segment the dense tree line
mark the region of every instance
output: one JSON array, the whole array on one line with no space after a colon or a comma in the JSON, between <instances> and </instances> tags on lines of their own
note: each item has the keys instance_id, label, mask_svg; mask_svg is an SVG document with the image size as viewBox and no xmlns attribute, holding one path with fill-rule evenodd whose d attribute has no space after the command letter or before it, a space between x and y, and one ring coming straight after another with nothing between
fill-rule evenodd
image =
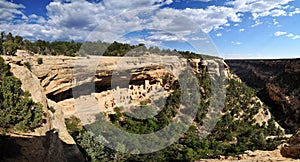
<instances>
[{"instance_id":1,"label":"dense tree line","mask_svg":"<svg viewBox=\"0 0 300 162\"><path fill-rule=\"evenodd\" d=\"M10 33L1 32L0 43L0 54L7 55L14 55L18 49L26 50L34 54L51 55L79 56L95 55L112 56L140 56L146 53L152 53L164 55L180 55L186 58L201 58L199 57L211 58L210 56L195 54L197 53L186 51L181 51L166 49L160 49L157 47L152 47L146 48L145 44L141 43L137 45L131 45L127 43L121 43L114 41L113 43L109 43L100 41L93 41L95 42L87 41L83 42L67 41L55 41L51 42L43 40L31 41L24 38L20 36L14 36Z\"/></svg>"},{"instance_id":2,"label":"dense tree line","mask_svg":"<svg viewBox=\"0 0 300 162\"><path fill-rule=\"evenodd\" d=\"M20 36L14 36L10 33L6 34L5 32L1 32L0 43L0 50L1 54L6 55L14 55L18 49L26 50L35 54L50 55L60 55L73 56L77 56L82 43L78 42L70 41L56 41L52 42L41 40L34 41L34 42L24 39Z\"/></svg>"},{"instance_id":3,"label":"dense tree line","mask_svg":"<svg viewBox=\"0 0 300 162\"><path fill-rule=\"evenodd\" d=\"M81 43L72 41L71 42L67 41L58 41L50 42L42 40L38 40L34 42L26 41L25 44L25 49L32 52L36 54L49 55L58 55L73 56L77 56L78 54L78 52L81 46Z\"/></svg>"},{"instance_id":4,"label":"dense tree line","mask_svg":"<svg viewBox=\"0 0 300 162\"><path fill-rule=\"evenodd\" d=\"M33 129L41 125L43 116L42 115L42 105L39 103L35 103L30 97L30 93L26 91L26 92L22 91L21 86L22 82L11 74L10 70L10 66L5 63L3 58L0 56L0 131L8 131L11 129L15 129L25 131Z\"/></svg>"}]
</instances>

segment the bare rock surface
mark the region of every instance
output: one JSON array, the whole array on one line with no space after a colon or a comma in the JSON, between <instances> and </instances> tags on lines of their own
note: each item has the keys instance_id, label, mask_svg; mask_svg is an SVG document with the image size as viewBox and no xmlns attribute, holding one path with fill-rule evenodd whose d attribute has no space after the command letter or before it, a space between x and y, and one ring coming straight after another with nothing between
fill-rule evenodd
<instances>
[{"instance_id":1,"label":"bare rock surface","mask_svg":"<svg viewBox=\"0 0 300 162\"><path fill-rule=\"evenodd\" d=\"M56 131L58 131L59 138L64 142L67 144L76 144L74 140L70 134L68 132L65 124L65 119L64 114L62 110L62 107L53 101L52 101L48 99L48 105L54 108L55 112L53 113L51 113L51 122L53 129L54 127Z\"/></svg>"},{"instance_id":2,"label":"bare rock surface","mask_svg":"<svg viewBox=\"0 0 300 162\"><path fill-rule=\"evenodd\" d=\"M288 144L285 144L281 149L281 154L285 157L296 158L300 159L300 131L299 131L296 133L289 139Z\"/></svg>"}]
</instances>

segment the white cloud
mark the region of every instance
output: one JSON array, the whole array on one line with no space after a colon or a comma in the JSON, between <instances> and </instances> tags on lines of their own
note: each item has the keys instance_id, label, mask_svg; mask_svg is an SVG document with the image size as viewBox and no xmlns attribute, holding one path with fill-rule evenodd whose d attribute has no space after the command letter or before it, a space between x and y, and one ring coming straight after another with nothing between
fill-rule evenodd
<instances>
[{"instance_id":1,"label":"white cloud","mask_svg":"<svg viewBox=\"0 0 300 162\"><path fill-rule=\"evenodd\" d=\"M296 14L300 14L300 9L298 8L296 8L296 9L288 14L290 16L292 16Z\"/></svg>"},{"instance_id":2,"label":"white cloud","mask_svg":"<svg viewBox=\"0 0 300 162\"><path fill-rule=\"evenodd\" d=\"M277 9L270 11L267 16L269 15L273 17L286 16L286 14L287 16L286 11L278 9Z\"/></svg>"},{"instance_id":3,"label":"white cloud","mask_svg":"<svg viewBox=\"0 0 300 162\"><path fill-rule=\"evenodd\" d=\"M185 41L187 40L183 38L175 35L171 35L159 33L156 35L154 35L147 38L148 39L151 41Z\"/></svg>"},{"instance_id":4,"label":"white cloud","mask_svg":"<svg viewBox=\"0 0 300 162\"><path fill-rule=\"evenodd\" d=\"M286 16L287 16L287 15L286 11L277 9L274 9L276 10L262 12L260 13L254 13L252 14L254 19L255 20L260 17L265 17L269 16L273 17Z\"/></svg>"},{"instance_id":5,"label":"white cloud","mask_svg":"<svg viewBox=\"0 0 300 162\"><path fill-rule=\"evenodd\" d=\"M213 0L191 0L194 1L205 2L209 2Z\"/></svg>"},{"instance_id":6,"label":"white cloud","mask_svg":"<svg viewBox=\"0 0 300 162\"><path fill-rule=\"evenodd\" d=\"M279 23L276 19L273 19L273 24L276 25Z\"/></svg>"},{"instance_id":7,"label":"white cloud","mask_svg":"<svg viewBox=\"0 0 300 162\"><path fill-rule=\"evenodd\" d=\"M243 28L239 29L239 32L244 32L245 30L246 29Z\"/></svg>"},{"instance_id":8,"label":"white cloud","mask_svg":"<svg viewBox=\"0 0 300 162\"><path fill-rule=\"evenodd\" d=\"M252 13L254 20L260 17L273 16L285 16L286 14L284 10L285 9L284 6L290 2L295 1L293 0L233 0L225 3L227 5L232 6L234 7L236 11L243 12L248 12Z\"/></svg>"},{"instance_id":9,"label":"white cloud","mask_svg":"<svg viewBox=\"0 0 300 162\"><path fill-rule=\"evenodd\" d=\"M121 0L103 0L101 4L107 9L112 10L116 10L121 11L120 13L124 12L125 11L141 8L152 6L156 6L154 5L155 3L157 7L165 4L169 4L173 2L172 0L132 0L128 1L124 0L120 1Z\"/></svg>"},{"instance_id":10,"label":"white cloud","mask_svg":"<svg viewBox=\"0 0 300 162\"><path fill-rule=\"evenodd\" d=\"M158 0L159 1L142 1L137 4L125 2L119 3L115 1L104 1L101 3L95 5L85 1L81 2L75 2L64 4L60 2L52 2L47 6L48 14L50 19L49 23L53 26L67 29L71 28L87 30L97 26L97 30L102 30L108 33L111 32L116 32L116 34L127 32L134 29L150 28L165 30L181 35L186 35L199 30L199 28L208 33L215 28L221 28L222 25L227 26L229 25L228 21L240 22L241 20L239 16L234 12L232 8L224 7L210 6L206 9L189 9L179 10L171 8L165 8L157 10L160 5L153 5L155 2L170 3L170 2Z\"/></svg>"},{"instance_id":11,"label":"white cloud","mask_svg":"<svg viewBox=\"0 0 300 162\"><path fill-rule=\"evenodd\" d=\"M233 41L231 43L235 45L241 45L243 43L239 42Z\"/></svg>"},{"instance_id":12,"label":"white cloud","mask_svg":"<svg viewBox=\"0 0 300 162\"><path fill-rule=\"evenodd\" d=\"M97 23L98 20L95 18L103 18L100 13L105 11L105 8L100 4L93 4L86 1L75 1L71 3L52 2L46 7L47 9L47 14L49 18L49 23L53 26L58 27L77 28L84 29L88 27L96 27Z\"/></svg>"},{"instance_id":13,"label":"white cloud","mask_svg":"<svg viewBox=\"0 0 300 162\"><path fill-rule=\"evenodd\" d=\"M145 24L149 24L152 22L146 22L147 18L139 18L145 16L151 16L158 6L173 2L169 0L164 1L164 0L151 1L145 0L143 2L139 0L137 3L120 3L120 1L105 1L98 3L93 3L81 0L72 1L68 3L64 3L65 1L61 0L57 0L49 3L46 8L47 10L47 20L36 15L30 15L26 21L21 21L17 24L13 24L10 22L0 24L0 31L15 31L12 33L21 35L25 37L32 37L35 35L37 39L55 40L58 39L69 39L84 40L88 37L95 40L112 41L116 40L124 34L133 30L137 30L146 26ZM126 8L132 8L132 11L125 12ZM92 36L88 35L93 31ZM134 9L135 6L138 9Z\"/></svg>"},{"instance_id":14,"label":"white cloud","mask_svg":"<svg viewBox=\"0 0 300 162\"><path fill-rule=\"evenodd\" d=\"M207 39L207 37L193 37L189 39L195 41L201 40L200 41L208 40Z\"/></svg>"},{"instance_id":15,"label":"white cloud","mask_svg":"<svg viewBox=\"0 0 300 162\"><path fill-rule=\"evenodd\" d=\"M133 9L134 6L132 3L117 3L117 1L104 1L100 3L92 3L85 1L74 1L76 2L69 3L53 2L48 5L47 8L49 19L48 23L54 28L60 29L65 31L73 37L84 39L89 35L88 39L93 40L101 40L110 42L118 39L124 34L133 30L138 30L142 28L144 23L145 23L145 19L140 18L145 14L145 16L152 14L153 10L157 9L160 5L155 5L151 7L145 7L154 3L155 1L140 1L135 4L138 9ZM161 3L168 2L159 0L156 2ZM132 9L126 12L125 11L127 8ZM93 32L91 35L87 34Z\"/></svg>"},{"instance_id":16,"label":"white cloud","mask_svg":"<svg viewBox=\"0 0 300 162\"><path fill-rule=\"evenodd\" d=\"M45 39L49 39L54 40L62 38L62 35L64 35L64 31L55 29L55 28L50 27L41 25L39 24L27 24L23 23L21 24L16 25L10 24L0 24L0 30L3 31L11 32L15 35L21 35L21 36L29 38L31 40Z\"/></svg>"},{"instance_id":17,"label":"white cloud","mask_svg":"<svg viewBox=\"0 0 300 162\"><path fill-rule=\"evenodd\" d=\"M24 19L26 19L26 17L23 13L23 12L18 9L22 9L26 7L24 5L12 3L13 2L3 1L1 0L0 3L0 22L3 21L10 21L14 19L17 15L19 15Z\"/></svg>"},{"instance_id":18,"label":"white cloud","mask_svg":"<svg viewBox=\"0 0 300 162\"><path fill-rule=\"evenodd\" d=\"M29 16L29 18L36 19L39 17L35 14L33 14Z\"/></svg>"},{"instance_id":19,"label":"white cloud","mask_svg":"<svg viewBox=\"0 0 300 162\"><path fill-rule=\"evenodd\" d=\"M216 35L217 37L221 37L222 35L222 33L217 33Z\"/></svg>"},{"instance_id":20,"label":"white cloud","mask_svg":"<svg viewBox=\"0 0 300 162\"><path fill-rule=\"evenodd\" d=\"M232 8L230 8L222 6L209 6L208 8L204 9L190 9L188 8L182 11L182 13L190 18L198 24L199 24L201 29L205 32L207 33L211 31L212 29L221 27L222 25L227 26L229 21L236 22L241 22L241 20L239 16L234 11Z\"/></svg>"},{"instance_id":21,"label":"white cloud","mask_svg":"<svg viewBox=\"0 0 300 162\"><path fill-rule=\"evenodd\" d=\"M295 36L291 38L293 39L299 39L300 37L299 35L295 35Z\"/></svg>"},{"instance_id":22,"label":"white cloud","mask_svg":"<svg viewBox=\"0 0 300 162\"><path fill-rule=\"evenodd\" d=\"M293 0L233 0L226 2L226 6L209 6L203 9L186 8L181 10L172 8L159 8L163 5L172 3L174 0L134 0L132 1L106 0L94 2L89 2L85 0L56 0L47 4L47 17L46 19L37 15L31 15L27 17L23 14L22 10L25 6L5 1L0 1L0 6L5 6L3 11L1 7L0 14L0 21L6 21L7 23L0 23L0 30L11 31L20 35L40 39L54 40L59 39L69 39L84 40L88 38L94 40L113 41L118 39L128 32L148 28L161 30L173 33L181 39L177 40L191 40L194 38L187 36L202 29L206 34L213 30L218 30L230 25L237 26L242 20L244 14L250 12L253 16L255 23L252 27L262 24L259 18L267 16L278 16L293 15L300 11L297 7L294 11L287 14L285 10L293 7L286 4ZM171 40L176 38L164 35L161 35L152 40ZM24 19L15 24L10 21L20 15ZM207 2L211 0L199 0L198 1ZM223 34L219 33L215 36L220 36Z\"/></svg>"},{"instance_id":23,"label":"white cloud","mask_svg":"<svg viewBox=\"0 0 300 162\"><path fill-rule=\"evenodd\" d=\"M46 22L45 18L40 16L35 15L37 14L31 14L33 15L29 15L27 19L28 22L31 23L35 23L42 24Z\"/></svg>"},{"instance_id":24,"label":"white cloud","mask_svg":"<svg viewBox=\"0 0 300 162\"><path fill-rule=\"evenodd\" d=\"M288 9L293 7L289 5L284 6L282 8L284 9Z\"/></svg>"},{"instance_id":25,"label":"white cloud","mask_svg":"<svg viewBox=\"0 0 300 162\"><path fill-rule=\"evenodd\" d=\"M259 20L255 20L255 24L251 25L251 27L255 27L260 25L264 23Z\"/></svg>"},{"instance_id":26,"label":"white cloud","mask_svg":"<svg viewBox=\"0 0 300 162\"><path fill-rule=\"evenodd\" d=\"M300 37L300 36L292 33L282 32L283 31L278 31L273 34L276 36L284 36L284 35L289 38L294 39L292 40L299 39Z\"/></svg>"},{"instance_id":27,"label":"white cloud","mask_svg":"<svg viewBox=\"0 0 300 162\"><path fill-rule=\"evenodd\" d=\"M299 35L295 35L295 34L290 33L286 35L288 37L294 40L295 39L299 39L300 37Z\"/></svg>"},{"instance_id":28,"label":"white cloud","mask_svg":"<svg viewBox=\"0 0 300 162\"><path fill-rule=\"evenodd\" d=\"M286 32L278 31L274 33L275 36L279 36L286 35L288 33Z\"/></svg>"}]
</instances>

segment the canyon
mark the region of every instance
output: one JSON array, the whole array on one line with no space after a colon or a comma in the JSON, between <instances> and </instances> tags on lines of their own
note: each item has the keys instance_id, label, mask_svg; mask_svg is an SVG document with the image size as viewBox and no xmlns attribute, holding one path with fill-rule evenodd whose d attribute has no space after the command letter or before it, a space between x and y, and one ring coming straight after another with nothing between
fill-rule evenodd
<instances>
[{"instance_id":1,"label":"canyon","mask_svg":"<svg viewBox=\"0 0 300 162\"><path fill-rule=\"evenodd\" d=\"M268 89L269 98L275 100L276 104L280 105L284 112L289 111L290 106L293 102L292 108L297 110L297 100L290 95L286 95L288 87L278 90L279 85L271 82L282 73L290 74L299 72L299 64L292 61L288 64L280 62L271 63L267 65L261 62L262 66L257 66L257 63L250 62L245 65L238 62L227 62L229 66L221 59L212 60L198 59L185 59L175 56L158 56L154 54L149 54L144 57L113 57L97 56L81 57L49 56L29 54L25 51L19 50L16 56L3 56L11 68L12 73L22 81L22 88L30 92L34 101L42 103L46 121L42 126L33 132L16 134L12 134L7 145L13 145L19 156L16 158L9 157L5 160L31 161L38 158L38 161L71 161L75 159L78 161L84 161L85 157L80 151L75 142L68 132L65 123L65 119L75 115L80 119L83 125L92 124L96 119L96 115L102 112L109 114L115 114L114 109L116 105L120 107L131 104L139 106L144 105L152 105L154 101L160 97L169 95L171 83L178 79L180 74L186 66L192 67L194 73L202 74L204 68L208 72L213 79L222 76L228 79L233 79L239 82L244 81L259 88ZM267 123L272 117L268 109L265 109L264 103L257 97L252 97L251 102L256 103L260 105L258 111L255 115L256 122L260 125ZM280 149L285 150L282 154L288 157L295 152L295 148L299 148L297 140L293 140L282 148L276 150L276 155ZM29 146L35 148L31 150L41 150L33 154L27 151ZM292 120L292 122L284 121L288 125L293 126L297 125L297 121ZM289 105L282 103L282 99L289 99ZM270 70L264 66L269 66L276 70ZM254 106L248 104L249 109L254 109ZM42 59L43 63L38 63L38 59ZM26 63L30 63L30 68L26 67ZM277 123L275 124L278 128L282 129ZM240 113L241 115L247 113L246 111ZM256 78L260 82L255 82ZM206 91L200 88L201 91L205 92ZM232 69L237 75L233 74ZM244 78L251 76L250 79ZM50 111L51 108L56 111ZM258 67L262 69L255 69Z\"/></svg>"},{"instance_id":2,"label":"canyon","mask_svg":"<svg viewBox=\"0 0 300 162\"><path fill-rule=\"evenodd\" d=\"M241 80L251 87L257 89L257 96L266 104L271 107L271 112L275 118L284 128L289 129L293 134L299 127L300 123L299 118L300 120L300 84L300 59L279 59L277 60L226 60L226 63L230 66L231 70L241 78Z\"/></svg>"}]
</instances>

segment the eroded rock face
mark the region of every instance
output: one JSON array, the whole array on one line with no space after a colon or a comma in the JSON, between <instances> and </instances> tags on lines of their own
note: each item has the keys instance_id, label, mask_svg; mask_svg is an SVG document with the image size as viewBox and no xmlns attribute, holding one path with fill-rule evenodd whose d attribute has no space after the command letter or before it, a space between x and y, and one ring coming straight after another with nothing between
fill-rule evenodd
<instances>
[{"instance_id":1,"label":"eroded rock face","mask_svg":"<svg viewBox=\"0 0 300 162\"><path fill-rule=\"evenodd\" d=\"M43 88L40 83L40 80L31 72L28 69L18 65L12 63L10 64L11 68L11 71L14 75L15 76L21 80L22 84L22 89L25 90L29 91L31 95L31 98L36 102L40 102L43 106L43 111L45 112L46 116L46 123L44 123L43 127L36 129L35 132L29 134L34 135L41 135L39 136L45 135L46 132L52 129L55 129L60 130L59 136L65 143L70 144L75 144L74 140L73 139L68 133L66 129L64 118L64 115L60 106L54 102L46 98L46 96L44 93ZM49 112L48 107L52 107L51 106L56 110L55 113L53 113Z\"/></svg>"},{"instance_id":2,"label":"eroded rock face","mask_svg":"<svg viewBox=\"0 0 300 162\"><path fill-rule=\"evenodd\" d=\"M61 106L53 101L52 101L48 99L48 104L49 106L54 108L55 110L55 112L50 114L51 118L51 123L53 128L57 131L58 131L58 135L61 140L65 143L67 144L71 144L75 145L76 144L74 140L70 134L68 132L65 124L65 117Z\"/></svg>"},{"instance_id":3,"label":"eroded rock face","mask_svg":"<svg viewBox=\"0 0 300 162\"><path fill-rule=\"evenodd\" d=\"M284 128L287 128L293 131L295 128L299 128L300 122L300 85L299 87L300 79L300 59L289 59L285 60L230 60L226 61L230 66L233 72L234 72L245 82L249 85L255 88L259 88L263 89L257 93L260 99L271 107L272 112L271 112Z\"/></svg>"},{"instance_id":4,"label":"eroded rock face","mask_svg":"<svg viewBox=\"0 0 300 162\"><path fill-rule=\"evenodd\" d=\"M281 114L282 119L287 126L291 129L299 128L300 124L300 72L294 72L289 71L291 72L285 72L275 77L268 82L266 86L266 89L268 93L270 98L274 103L280 107L283 114Z\"/></svg>"},{"instance_id":5,"label":"eroded rock face","mask_svg":"<svg viewBox=\"0 0 300 162\"><path fill-rule=\"evenodd\" d=\"M229 65L231 70L241 78L243 82L247 83L249 86L257 88L264 88L269 78L273 77L283 72L284 72L286 63L287 63L287 60L226 60L225 62Z\"/></svg>"},{"instance_id":6,"label":"eroded rock face","mask_svg":"<svg viewBox=\"0 0 300 162\"><path fill-rule=\"evenodd\" d=\"M173 68L178 68L179 71L182 66L176 57L166 58L163 60L155 60L151 58L147 59L139 60L135 58L110 57L92 56L89 59L84 57L78 57L46 56L35 56L25 55L22 57L15 57L10 59L16 62L22 62L20 63L29 62L32 66L32 72L39 78L45 94L51 99L58 102L65 99L72 98L75 94L70 90L75 87L79 88L81 92L78 96L91 93L89 92L93 91L88 89L84 86L89 86L89 84L94 84L91 86L96 86L94 90L100 92L111 88L112 76L119 76L113 78L113 82L118 85L121 85L130 81L139 84L143 83L146 78L151 82L159 79L170 72L163 66L173 66ZM37 58L39 57L43 59L43 64L37 64ZM87 92L82 91L87 89ZM52 98L49 96L56 96Z\"/></svg>"},{"instance_id":7,"label":"eroded rock face","mask_svg":"<svg viewBox=\"0 0 300 162\"><path fill-rule=\"evenodd\" d=\"M147 80L151 83L161 82L164 83L164 77L171 72L175 78L179 75L182 68L187 65L176 57L167 57L163 58L155 57L144 58L144 59L129 57L125 58L115 57L100 57L93 56L89 58L78 58L59 56L34 56L25 54L22 56L7 58L13 64L20 64L21 67L24 62L29 62L32 66L32 73L37 76L43 88L43 94L49 98L47 106L52 106L58 111L54 113L48 112L52 124L51 128L57 129L59 139L69 144L73 144L72 140L66 131L63 118L73 115L81 115L86 116L87 120L92 118L85 114L95 114L95 112L104 111L93 105L88 105L94 102L103 103L106 101L102 101L101 97L110 96L106 94L112 89L111 84L113 79L116 85L123 85L119 83L126 83L140 85ZM219 76L224 76L227 78L232 78L239 79L235 75L231 74L227 65L221 60L205 60L195 59L188 62L197 72L204 69L211 74L212 78ZM268 121L271 117L270 113L260 110L256 117L257 117L260 124L264 121ZM75 103L86 107L89 109L76 110ZM43 64L38 65L37 60L39 57L43 58ZM255 101L260 102L258 98L254 98ZM119 77L113 78L114 75Z\"/></svg>"},{"instance_id":8,"label":"eroded rock face","mask_svg":"<svg viewBox=\"0 0 300 162\"><path fill-rule=\"evenodd\" d=\"M73 161L83 162L84 159L81 153L78 149L76 145L69 145L60 140L57 132L53 130L46 132L45 136L32 136L12 135L9 137L4 137L0 136L0 161L14 162L18 161L19 162L51 162L58 161L62 162Z\"/></svg>"},{"instance_id":9,"label":"eroded rock face","mask_svg":"<svg viewBox=\"0 0 300 162\"><path fill-rule=\"evenodd\" d=\"M21 80L22 84L21 88L30 92L32 100L36 102L40 102L43 106L43 111L46 112L46 116L43 117L47 119L45 120L50 121L49 118L49 117L47 114L48 111L47 106L47 102L46 97L43 92L43 89L38 78L27 69L22 66L20 66L12 63L10 64L11 68L11 71L14 75L15 76ZM35 129L35 132L32 132L29 134L34 135L45 135L45 132L49 131L51 129L51 125L50 122L47 122L43 124L41 128Z\"/></svg>"},{"instance_id":10,"label":"eroded rock face","mask_svg":"<svg viewBox=\"0 0 300 162\"><path fill-rule=\"evenodd\" d=\"M289 139L288 144L285 144L281 149L281 153L284 157L295 158L300 159L300 131L299 131L296 133Z\"/></svg>"},{"instance_id":11,"label":"eroded rock face","mask_svg":"<svg viewBox=\"0 0 300 162\"><path fill-rule=\"evenodd\" d=\"M62 112L61 108L51 101L47 101L47 98L44 92L44 89L41 85L40 81L36 75L23 66L22 61L20 61L20 58L15 58L5 57L6 61L8 62L11 67L11 71L15 76L21 80L22 84L22 90L31 92L31 98L36 102L40 102L43 106L44 117L45 121L42 126L34 130L34 132L19 133L17 134L11 133L9 137L4 137L4 142L6 139L12 142L12 145L8 145L8 147L13 147L16 152L13 157L7 156L8 154L3 154L4 161L71 161L69 160L78 161L84 161L83 155L82 155L71 136L68 133L64 121L64 116ZM53 114L47 108L53 106L57 111ZM2 138L1 139L1 148L3 143Z\"/></svg>"},{"instance_id":12,"label":"eroded rock face","mask_svg":"<svg viewBox=\"0 0 300 162\"><path fill-rule=\"evenodd\" d=\"M181 73L181 70L187 66L191 66L195 71L195 72L204 67L207 67L208 72L212 75L220 75L219 69L221 64L225 65L221 73L225 72L225 77L231 77L229 69L226 63L221 59L216 62L212 60L188 59L190 60L181 59L175 56L164 56L150 55L142 58L136 57L109 57L101 56L79 57L53 56L31 55L24 51L19 50L16 57L7 57L7 59L14 64L24 64L24 62L29 62L31 66L32 72L39 80L40 78L41 85L44 89L44 93L49 99L49 96L56 96L59 98L50 98L58 102L71 97L75 94L70 90L73 88L83 86L80 90L84 90L86 85L91 83L95 85L95 91L101 92L101 90L111 89L111 84L121 85L130 81L130 84L143 84L147 80L153 83L162 80L164 76L170 73L176 77ZM44 59L42 64L37 63L38 58Z\"/></svg>"},{"instance_id":13,"label":"eroded rock face","mask_svg":"<svg viewBox=\"0 0 300 162\"><path fill-rule=\"evenodd\" d=\"M64 113L65 117L69 117L72 115L78 115L78 111L82 113L82 110L76 110L75 104L80 105L83 103L88 104L94 102L98 102L101 109L91 106L85 112L91 112L112 111L109 107L105 109L105 101L109 106L110 102L105 100L108 92L114 88L113 85L122 86L119 88L129 88L128 84L143 85L146 80L153 84L166 82L164 77L171 73L176 78L180 74L182 69L187 66L191 66L194 70L194 72L201 73L201 70L205 70L214 78L218 77L233 78L240 81L238 77L230 72L228 65L222 59L211 60L191 59L183 60L175 56L165 56L161 57L156 55L151 55L142 58L136 57L115 57L93 56L89 58L83 57L47 56L35 55L30 55L19 51L17 57L12 57L9 59L13 62L21 64L29 61L32 66L32 71L40 80L41 84L44 89L44 94L50 99L58 103ZM269 112L260 111L257 115L258 121L268 121L270 118ZM42 58L44 63L40 64L37 63L37 58Z\"/></svg>"}]
</instances>

